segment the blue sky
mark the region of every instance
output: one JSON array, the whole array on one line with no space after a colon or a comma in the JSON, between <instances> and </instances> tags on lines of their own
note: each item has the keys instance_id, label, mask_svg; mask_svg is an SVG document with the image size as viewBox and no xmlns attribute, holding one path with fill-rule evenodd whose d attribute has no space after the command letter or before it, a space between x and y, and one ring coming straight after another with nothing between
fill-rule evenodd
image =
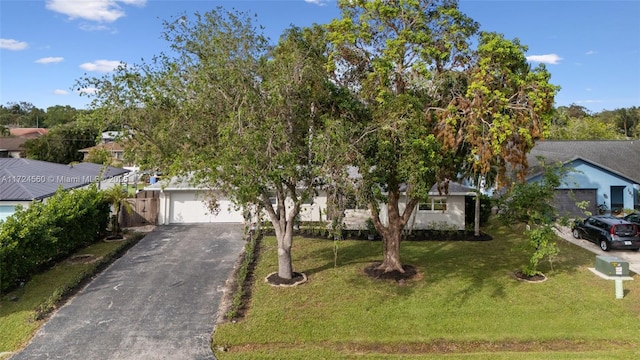
<instances>
[{"instance_id":1,"label":"blue sky","mask_svg":"<svg viewBox=\"0 0 640 360\"><path fill-rule=\"evenodd\" d=\"M84 74L99 77L113 69L119 62L134 63L151 60L152 56L167 50L168 44L159 37L163 30L162 21L183 14L203 13L218 6L246 11L257 14L257 23L265 27L265 34L275 42L283 29L291 25L306 26L316 23L326 23L340 15L335 0L266 0L259 1L152 0L0 0L0 104L24 101L43 109L57 105L69 105L79 109L85 108L89 101L88 97L81 97L73 86ZM640 105L640 0L615 1L563 0L461 0L460 9L481 24L481 29L503 33L508 38L516 38L529 47L527 55L532 63L544 62L552 75L551 83L562 87L556 98L556 106L581 105L593 112Z\"/></svg>"}]
</instances>

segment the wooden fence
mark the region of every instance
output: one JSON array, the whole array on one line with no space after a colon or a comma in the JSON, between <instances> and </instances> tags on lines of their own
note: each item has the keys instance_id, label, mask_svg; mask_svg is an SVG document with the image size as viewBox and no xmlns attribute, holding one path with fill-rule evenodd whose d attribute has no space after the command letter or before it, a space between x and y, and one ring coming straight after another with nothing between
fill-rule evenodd
<instances>
[{"instance_id":1,"label":"wooden fence","mask_svg":"<svg viewBox=\"0 0 640 360\"><path fill-rule=\"evenodd\" d=\"M127 200L132 206L132 210L129 214L125 211L121 211L120 218L120 223L122 227L132 227L148 225L156 225L159 211L159 191L141 191L136 194L136 196Z\"/></svg>"}]
</instances>

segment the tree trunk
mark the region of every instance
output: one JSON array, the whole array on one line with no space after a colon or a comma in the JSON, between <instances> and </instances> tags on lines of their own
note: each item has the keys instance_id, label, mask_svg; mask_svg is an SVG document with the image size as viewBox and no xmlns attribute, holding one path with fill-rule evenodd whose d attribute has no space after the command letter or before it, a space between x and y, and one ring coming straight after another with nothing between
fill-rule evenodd
<instances>
[{"instance_id":1,"label":"tree trunk","mask_svg":"<svg viewBox=\"0 0 640 360\"><path fill-rule=\"evenodd\" d=\"M384 247L383 254L383 263L377 267L385 272L398 271L403 273L404 271L402 264L400 260L400 248L401 236L402 232L395 231L393 232L389 231L383 234L383 243Z\"/></svg>"},{"instance_id":2,"label":"tree trunk","mask_svg":"<svg viewBox=\"0 0 640 360\"><path fill-rule=\"evenodd\" d=\"M409 200L402 215L400 215L399 208L399 202L400 198L398 190L389 192L387 207L388 217L388 224L385 228L380 221L379 214L376 212L374 207L370 206L372 213L372 217L377 231L382 235L383 247L383 263L377 268L386 272L397 271L405 273L400 260L400 245L402 237L402 233L406 224L418 202L416 198Z\"/></svg>"},{"instance_id":3,"label":"tree trunk","mask_svg":"<svg viewBox=\"0 0 640 360\"><path fill-rule=\"evenodd\" d=\"M284 193L280 190L278 198L278 204L275 210L265 195L266 200L263 205L269 216L272 224L274 228L277 241L278 271L278 276L283 279L293 279L293 273L291 252L294 232L293 228L294 220L299 211L299 203L295 204L287 215L284 199Z\"/></svg>"},{"instance_id":4,"label":"tree trunk","mask_svg":"<svg viewBox=\"0 0 640 360\"><path fill-rule=\"evenodd\" d=\"M480 177L478 177L476 184L475 210L474 217L474 235L476 236L480 236L480 210L481 206L480 195Z\"/></svg>"},{"instance_id":5,"label":"tree trunk","mask_svg":"<svg viewBox=\"0 0 640 360\"><path fill-rule=\"evenodd\" d=\"M292 244L293 233L290 231L286 231L282 236L278 236L277 240L278 246L277 252L278 254L278 276L283 279L292 279L293 275L291 252Z\"/></svg>"}]
</instances>

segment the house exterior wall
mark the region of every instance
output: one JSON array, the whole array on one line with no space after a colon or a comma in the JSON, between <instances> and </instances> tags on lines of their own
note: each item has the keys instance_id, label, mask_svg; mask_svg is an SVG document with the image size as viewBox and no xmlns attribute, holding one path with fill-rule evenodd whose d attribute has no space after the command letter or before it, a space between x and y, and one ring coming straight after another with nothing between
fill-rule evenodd
<instances>
[{"instance_id":1,"label":"house exterior wall","mask_svg":"<svg viewBox=\"0 0 640 360\"><path fill-rule=\"evenodd\" d=\"M407 230L438 229L447 229L464 230L465 226L465 195L449 195L447 196L435 196L428 198L431 200L446 199L447 205L446 210L421 210L417 207L413 212L411 217L407 225ZM314 200L313 205L304 207L300 218L301 221L327 221L326 216L327 199L325 194L320 194ZM346 230L362 230L366 229L366 222L370 217L370 213L368 209L346 209L345 214L344 222ZM388 214L386 204L380 204L380 217L383 224L388 225ZM403 212L406 206L406 199L401 199L399 206L400 212ZM319 214L323 214L321 219Z\"/></svg>"},{"instance_id":2,"label":"house exterior wall","mask_svg":"<svg viewBox=\"0 0 640 360\"><path fill-rule=\"evenodd\" d=\"M28 208L30 204L30 202L22 201L0 201L0 221L4 221L7 217L11 216L15 211L15 206L20 205L24 208Z\"/></svg>"},{"instance_id":3,"label":"house exterior wall","mask_svg":"<svg viewBox=\"0 0 640 360\"><path fill-rule=\"evenodd\" d=\"M562 184L558 189L596 189L597 197L597 205L604 204L608 209L612 209L612 199L611 188L617 186L623 188L622 195L623 209L632 209L638 205L637 201L638 185L632 181L586 161L578 159L567 163L564 166L572 169L564 179ZM542 176L537 176L533 177L528 181L539 181Z\"/></svg>"},{"instance_id":4,"label":"house exterior wall","mask_svg":"<svg viewBox=\"0 0 640 360\"><path fill-rule=\"evenodd\" d=\"M202 215L206 208L203 199L198 197L197 192L193 190L165 190L160 193L158 221L158 225L167 225L172 223L207 222L240 222L244 221L241 210L236 210L230 200L220 200L220 214L211 216L204 219ZM435 196L429 199L442 199L446 198L447 204L446 210L425 210L415 209L407 225L407 230L434 229L446 229L465 230L465 195L449 195L445 197ZM321 193L309 203L302 204L299 218L300 222L331 222L327 217L327 198L325 193ZM370 217L369 209L346 209L344 221L346 230L366 230L366 222ZM188 198L193 201L190 205L190 212L185 212L185 206L180 207L181 216L176 216L175 202L178 195L182 202ZM385 205L381 203L380 210L381 221L386 225L388 221L387 210ZM400 200L400 211L404 211L406 200ZM261 215L263 221L269 221L268 215L264 211ZM292 203L288 198L286 202L287 209L291 209Z\"/></svg>"}]
</instances>

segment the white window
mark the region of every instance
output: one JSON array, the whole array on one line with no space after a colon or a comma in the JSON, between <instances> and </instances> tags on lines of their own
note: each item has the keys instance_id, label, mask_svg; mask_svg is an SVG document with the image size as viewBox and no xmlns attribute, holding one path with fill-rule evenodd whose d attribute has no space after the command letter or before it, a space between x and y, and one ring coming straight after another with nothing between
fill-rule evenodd
<instances>
[{"instance_id":1,"label":"white window","mask_svg":"<svg viewBox=\"0 0 640 360\"><path fill-rule=\"evenodd\" d=\"M421 211L429 211L436 212L434 211L442 212L446 212L447 208L447 199L445 198L431 198L426 202L420 203L418 206L418 210Z\"/></svg>"}]
</instances>

